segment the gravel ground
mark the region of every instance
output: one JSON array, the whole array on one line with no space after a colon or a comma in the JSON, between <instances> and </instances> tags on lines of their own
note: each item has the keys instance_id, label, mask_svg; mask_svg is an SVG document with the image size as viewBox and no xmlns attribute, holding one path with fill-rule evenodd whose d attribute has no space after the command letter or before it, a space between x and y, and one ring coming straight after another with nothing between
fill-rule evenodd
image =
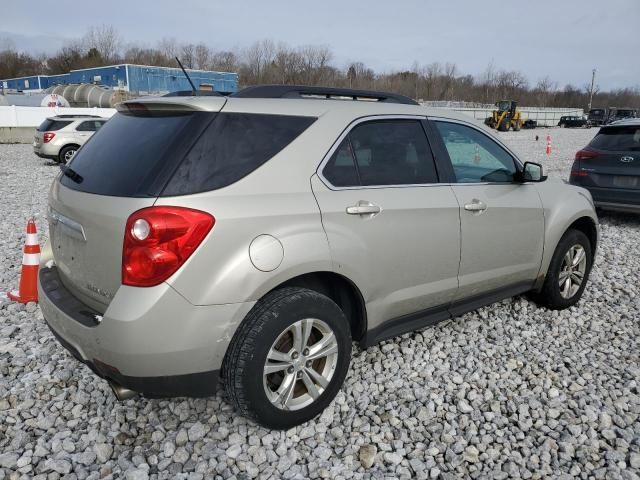
<instances>
[{"instance_id":1,"label":"gravel ground","mask_svg":"<svg viewBox=\"0 0 640 480\"><path fill-rule=\"evenodd\" d=\"M640 478L640 445L639 276L640 217L607 213L601 217L602 237L596 264L583 299L577 306L559 313L539 308L520 296L425 330L398 338L362 352L356 350L346 384L333 404L316 420L285 432L268 431L236 415L222 394L210 399L138 400L116 403L106 383L80 365L58 345L49 332L36 305L6 305L0 308L0 478L234 478L543 478ZM58 169L33 156L29 145L0 145L0 191L2 220L0 235L0 290L17 286L25 220L31 212L37 214L41 238L45 236L44 214L47 188ZM550 175L566 178L574 152L587 143L596 130L563 130L553 129L500 134L524 158L543 162ZM547 131L552 135L554 153L548 160L544 152Z\"/></svg>"}]
</instances>

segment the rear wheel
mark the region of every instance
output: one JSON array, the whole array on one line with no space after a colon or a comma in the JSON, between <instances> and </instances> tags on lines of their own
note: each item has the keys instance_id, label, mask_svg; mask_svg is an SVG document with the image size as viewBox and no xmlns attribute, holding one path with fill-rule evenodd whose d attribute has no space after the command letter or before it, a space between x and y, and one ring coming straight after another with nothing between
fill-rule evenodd
<instances>
[{"instance_id":1,"label":"rear wheel","mask_svg":"<svg viewBox=\"0 0 640 480\"><path fill-rule=\"evenodd\" d=\"M254 419L262 425L270 428L287 429L312 419L326 408L340 389L349 367L351 352L351 337L349 324L342 310L329 298L312 290L290 287L271 292L258 302L247 316L234 336L223 366L223 377L228 397L241 413Z\"/></svg>"},{"instance_id":2,"label":"rear wheel","mask_svg":"<svg viewBox=\"0 0 640 480\"><path fill-rule=\"evenodd\" d=\"M533 299L538 303L553 309L565 309L577 303L580 299L585 288L592 265L593 257L591 245L585 234L578 230L570 229L564 235L558 244L553 256L541 291L532 295Z\"/></svg>"},{"instance_id":3,"label":"rear wheel","mask_svg":"<svg viewBox=\"0 0 640 480\"><path fill-rule=\"evenodd\" d=\"M70 145L61 149L60 153L59 154L59 162L65 164L69 162L73 157L78 149L78 147L74 145Z\"/></svg>"}]
</instances>

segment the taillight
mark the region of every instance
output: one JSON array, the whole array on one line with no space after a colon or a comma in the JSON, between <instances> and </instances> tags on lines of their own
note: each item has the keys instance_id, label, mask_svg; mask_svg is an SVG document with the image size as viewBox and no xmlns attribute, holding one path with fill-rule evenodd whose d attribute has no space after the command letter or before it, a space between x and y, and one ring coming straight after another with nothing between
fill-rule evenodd
<instances>
[{"instance_id":1,"label":"taillight","mask_svg":"<svg viewBox=\"0 0 640 480\"><path fill-rule=\"evenodd\" d=\"M589 172L584 170L571 170L570 175L572 177L585 177L589 176Z\"/></svg>"},{"instance_id":2,"label":"taillight","mask_svg":"<svg viewBox=\"0 0 640 480\"><path fill-rule=\"evenodd\" d=\"M127 220L124 239L122 267L122 284L131 286L146 287L157 285L164 281L177 271L197 248L215 224L215 217L205 212L181 207L158 206L141 209L135 212Z\"/></svg>"},{"instance_id":3,"label":"taillight","mask_svg":"<svg viewBox=\"0 0 640 480\"><path fill-rule=\"evenodd\" d=\"M588 150L579 150L575 155L575 160L579 161L582 160L586 160L594 158L598 156L598 153L593 152Z\"/></svg>"},{"instance_id":4,"label":"taillight","mask_svg":"<svg viewBox=\"0 0 640 480\"><path fill-rule=\"evenodd\" d=\"M43 143L47 143L51 141L55 136L55 133L53 132L45 132L43 135Z\"/></svg>"}]
</instances>

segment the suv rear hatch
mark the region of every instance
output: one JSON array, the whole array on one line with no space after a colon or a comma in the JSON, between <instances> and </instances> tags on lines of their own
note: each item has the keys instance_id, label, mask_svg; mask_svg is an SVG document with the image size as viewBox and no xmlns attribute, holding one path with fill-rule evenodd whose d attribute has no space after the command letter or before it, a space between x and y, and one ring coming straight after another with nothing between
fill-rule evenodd
<instances>
[{"instance_id":1,"label":"suv rear hatch","mask_svg":"<svg viewBox=\"0 0 640 480\"><path fill-rule=\"evenodd\" d=\"M44 141L44 137L45 133L50 132L55 132L73 123L73 120L62 120L51 118L47 118L37 127L34 138L34 146L39 147Z\"/></svg>"},{"instance_id":2,"label":"suv rear hatch","mask_svg":"<svg viewBox=\"0 0 640 480\"><path fill-rule=\"evenodd\" d=\"M62 282L76 297L103 314L121 284L122 276L122 256L125 225L130 215L141 208L152 206L190 147L223 106L226 99L212 99L207 102L207 111L163 100L129 102L121 106L118 113L111 119L82 147L53 184L49 202L49 217L50 239L55 261Z\"/></svg>"},{"instance_id":3,"label":"suv rear hatch","mask_svg":"<svg viewBox=\"0 0 640 480\"><path fill-rule=\"evenodd\" d=\"M606 188L636 190L640 190L640 125L613 125L602 128L585 149L576 154L576 158L579 162L579 168L588 175L584 177L583 185L601 188Z\"/></svg>"}]
</instances>

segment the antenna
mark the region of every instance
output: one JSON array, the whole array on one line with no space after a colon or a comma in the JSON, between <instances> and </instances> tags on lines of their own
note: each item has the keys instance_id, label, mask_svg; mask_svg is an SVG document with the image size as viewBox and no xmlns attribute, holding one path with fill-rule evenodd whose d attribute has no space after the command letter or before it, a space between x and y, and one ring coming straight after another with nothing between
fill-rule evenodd
<instances>
[{"instance_id":1,"label":"antenna","mask_svg":"<svg viewBox=\"0 0 640 480\"><path fill-rule=\"evenodd\" d=\"M177 62L191 86L193 94L193 96L197 96L197 90L182 64L178 57L176 56L175 58Z\"/></svg>"}]
</instances>

